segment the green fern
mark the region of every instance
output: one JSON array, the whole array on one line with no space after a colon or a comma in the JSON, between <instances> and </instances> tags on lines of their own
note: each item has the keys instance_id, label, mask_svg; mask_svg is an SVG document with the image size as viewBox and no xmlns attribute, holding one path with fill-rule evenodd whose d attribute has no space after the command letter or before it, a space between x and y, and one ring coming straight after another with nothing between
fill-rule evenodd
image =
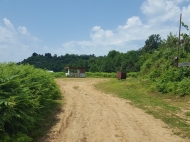
<instances>
[{"instance_id":1,"label":"green fern","mask_svg":"<svg viewBox=\"0 0 190 142\"><path fill-rule=\"evenodd\" d=\"M49 100L57 99L61 98L59 90L56 84L52 75L43 70L34 68L33 66L27 65L17 65L13 63L4 63L0 65L0 122L0 135L3 139L4 136L4 141L8 140L9 138L14 140L18 139L18 141L30 141L30 138L26 134L31 131L36 127L37 122L43 118L41 115L46 108L49 108Z\"/></svg>"}]
</instances>

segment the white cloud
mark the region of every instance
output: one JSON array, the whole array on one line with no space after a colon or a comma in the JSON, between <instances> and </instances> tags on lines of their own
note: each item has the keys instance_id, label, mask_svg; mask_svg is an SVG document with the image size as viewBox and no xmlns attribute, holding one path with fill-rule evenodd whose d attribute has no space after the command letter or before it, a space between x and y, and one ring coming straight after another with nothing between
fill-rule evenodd
<instances>
[{"instance_id":1,"label":"white cloud","mask_svg":"<svg viewBox=\"0 0 190 142\"><path fill-rule=\"evenodd\" d=\"M190 27L190 17L189 19L190 15L190 3L187 7L183 7L182 10L182 21L186 22L184 23L188 25L189 25L189 29Z\"/></svg>"},{"instance_id":2,"label":"white cloud","mask_svg":"<svg viewBox=\"0 0 190 142\"><path fill-rule=\"evenodd\" d=\"M13 31L1 26L0 27L0 42L11 42L11 40L12 40L14 36L14 32Z\"/></svg>"},{"instance_id":3,"label":"white cloud","mask_svg":"<svg viewBox=\"0 0 190 142\"><path fill-rule=\"evenodd\" d=\"M104 30L100 28L102 27L98 26L94 26L92 29L91 37L93 41L102 42L102 41L107 39L113 36L113 34L111 30Z\"/></svg>"},{"instance_id":4,"label":"white cloud","mask_svg":"<svg viewBox=\"0 0 190 142\"><path fill-rule=\"evenodd\" d=\"M24 27L19 26L17 31L14 27L12 23L6 18L3 19L6 26L0 25L0 50L1 48L0 57L0 62L4 62L13 61L17 62L23 60L24 56L26 58L30 56L35 50L36 46L36 43L39 41L38 38L31 36L27 30L27 28L23 26Z\"/></svg>"},{"instance_id":5,"label":"white cloud","mask_svg":"<svg viewBox=\"0 0 190 142\"><path fill-rule=\"evenodd\" d=\"M182 13L184 21L187 21L187 24L190 24L190 20L189 16L190 10L190 4L181 8L182 7L178 6L184 2L190 2L190 0L148 0L144 1L141 7L142 12L147 18L149 23L155 24L159 23L168 22L172 23L173 22L179 22L180 14Z\"/></svg>"},{"instance_id":6,"label":"white cloud","mask_svg":"<svg viewBox=\"0 0 190 142\"><path fill-rule=\"evenodd\" d=\"M139 17L135 16L132 16L134 17L129 18L126 23L127 24L123 26L119 26L119 28L127 29L127 28L135 26L141 26L142 24L142 23Z\"/></svg>"},{"instance_id":7,"label":"white cloud","mask_svg":"<svg viewBox=\"0 0 190 142\"><path fill-rule=\"evenodd\" d=\"M24 26L19 26L18 29L21 34L26 35L30 35L30 33L28 32L26 27Z\"/></svg>"},{"instance_id":8,"label":"white cloud","mask_svg":"<svg viewBox=\"0 0 190 142\"><path fill-rule=\"evenodd\" d=\"M176 22L179 21L179 16L181 12L180 7L179 8L178 4L183 1L179 0L151 0L148 0L144 1L141 7L142 12L147 16L150 23L164 22L168 22L168 21L172 22Z\"/></svg>"},{"instance_id":9,"label":"white cloud","mask_svg":"<svg viewBox=\"0 0 190 142\"><path fill-rule=\"evenodd\" d=\"M125 52L129 50L132 50L132 48L138 49L138 42L135 43L135 41L146 39L149 33L151 32L147 32L145 31L150 29L150 25L143 25L139 17L134 16L128 19L125 25L119 26L114 30L105 30L103 29L99 26L94 26L91 31L90 36L91 40L89 41L84 41L86 40L80 41L72 41L62 44L63 48L63 50L69 52L67 53L72 53L74 52L82 54L84 53L84 49L86 54L90 54L103 55L107 54L109 50L118 50L122 52Z\"/></svg>"},{"instance_id":10,"label":"white cloud","mask_svg":"<svg viewBox=\"0 0 190 142\"><path fill-rule=\"evenodd\" d=\"M5 24L8 28L14 29L14 28L13 24L7 19L5 18L3 19Z\"/></svg>"}]
</instances>

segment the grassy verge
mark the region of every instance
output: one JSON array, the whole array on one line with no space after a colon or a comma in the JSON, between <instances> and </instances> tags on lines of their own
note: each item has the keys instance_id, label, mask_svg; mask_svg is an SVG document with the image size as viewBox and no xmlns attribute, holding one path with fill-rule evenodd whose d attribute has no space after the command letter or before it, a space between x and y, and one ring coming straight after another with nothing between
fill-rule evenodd
<instances>
[{"instance_id":1,"label":"grassy verge","mask_svg":"<svg viewBox=\"0 0 190 142\"><path fill-rule=\"evenodd\" d=\"M93 73L94 72L86 72L86 76L88 77L99 78L116 78L116 73L113 72L113 73L97 72Z\"/></svg>"},{"instance_id":2,"label":"grassy verge","mask_svg":"<svg viewBox=\"0 0 190 142\"><path fill-rule=\"evenodd\" d=\"M152 92L149 86L150 86L149 82L146 80L135 78L128 78L125 80L110 79L108 82L103 82L95 85L96 88L107 93L110 93L115 94L120 97L126 99L131 100L131 104L136 106L137 107L142 109L146 112L152 115L156 118L160 119L166 123L169 127L173 128L175 134L179 135L183 137L187 137L190 138L190 110L189 106L190 106L189 102L190 98L188 95L184 98L170 94L163 94L156 92Z\"/></svg>"}]
</instances>

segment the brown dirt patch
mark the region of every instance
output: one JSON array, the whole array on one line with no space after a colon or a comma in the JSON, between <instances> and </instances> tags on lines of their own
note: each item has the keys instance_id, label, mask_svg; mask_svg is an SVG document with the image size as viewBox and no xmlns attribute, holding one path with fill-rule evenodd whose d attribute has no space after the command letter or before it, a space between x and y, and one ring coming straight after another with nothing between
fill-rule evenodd
<instances>
[{"instance_id":1,"label":"brown dirt patch","mask_svg":"<svg viewBox=\"0 0 190 142\"><path fill-rule=\"evenodd\" d=\"M62 111L57 116L59 120L58 122L50 131L44 138L43 142L185 142L189 141L173 134L171 129L169 129L167 125L160 120L156 119L151 116L147 114L142 110L130 105L128 101L113 96L115 95L105 94L96 90L93 86L93 84L107 80L105 79L91 79L87 78L81 79L69 78L64 79L58 79L56 80L59 85L64 97L66 104L62 107Z\"/></svg>"}]
</instances>

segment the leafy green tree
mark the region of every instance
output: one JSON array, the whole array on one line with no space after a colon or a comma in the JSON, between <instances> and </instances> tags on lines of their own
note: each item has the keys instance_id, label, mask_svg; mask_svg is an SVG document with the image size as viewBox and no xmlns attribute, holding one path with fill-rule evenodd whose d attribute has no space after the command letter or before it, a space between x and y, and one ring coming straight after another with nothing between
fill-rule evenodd
<instances>
[{"instance_id":1,"label":"leafy green tree","mask_svg":"<svg viewBox=\"0 0 190 142\"><path fill-rule=\"evenodd\" d=\"M121 66L121 70L127 72L135 72L140 70L139 57L140 59L140 53L139 51L131 50L124 54L124 59Z\"/></svg>"},{"instance_id":2,"label":"leafy green tree","mask_svg":"<svg viewBox=\"0 0 190 142\"><path fill-rule=\"evenodd\" d=\"M45 57L52 58L51 53L45 53Z\"/></svg>"},{"instance_id":3,"label":"leafy green tree","mask_svg":"<svg viewBox=\"0 0 190 142\"><path fill-rule=\"evenodd\" d=\"M90 68L89 69L90 72L98 72L98 68L97 64L91 64Z\"/></svg>"},{"instance_id":4,"label":"leafy green tree","mask_svg":"<svg viewBox=\"0 0 190 142\"><path fill-rule=\"evenodd\" d=\"M176 48L176 47L178 43L178 37L175 35L174 35L170 32L168 36L167 37L167 38L164 42L166 43L168 47L172 48Z\"/></svg>"},{"instance_id":5,"label":"leafy green tree","mask_svg":"<svg viewBox=\"0 0 190 142\"><path fill-rule=\"evenodd\" d=\"M111 52L110 50L107 56L108 58L113 59L118 53L119 55L119 52L115 50L111 50Z\"/></svg>"},{"instance_id":6,"label":"leafy green tree","mask_svg":"<svg viewBox=\"0 0 190 142\"><path fill-rule=\"evenodd\" d=\"M158 49L158 48L161 44L161 38L159 34L154 34L150 36L149 36L147 40L145 42L145 46L142 48L144 52L151 53L157 49Z\"/></svg>"},{"instance_id":7,"label":"leafy green tree","mask_svg":"<svg viewBox=\"0 0 190 142\"><path fill-rule=\"evenodd\" d=\"M189 53L190 51L190 36L185 33L183 33L180 35L182 38L182 40L180 41L183 46L183 49L187 52ZM188 31L189 30L188 25L184 24L183 20L182 23L181 23L184 28Z\"/></svg>"},{"instance_id":8,"label":"leafy green tree","mask_svg":"<svg viewBox=\"0 0 190 142\"><path fill-rule=\"evenodd\" d=\"M38 54L34 52L32 55L33 56L37 56Z\"/></svg>"}]
</instances>

